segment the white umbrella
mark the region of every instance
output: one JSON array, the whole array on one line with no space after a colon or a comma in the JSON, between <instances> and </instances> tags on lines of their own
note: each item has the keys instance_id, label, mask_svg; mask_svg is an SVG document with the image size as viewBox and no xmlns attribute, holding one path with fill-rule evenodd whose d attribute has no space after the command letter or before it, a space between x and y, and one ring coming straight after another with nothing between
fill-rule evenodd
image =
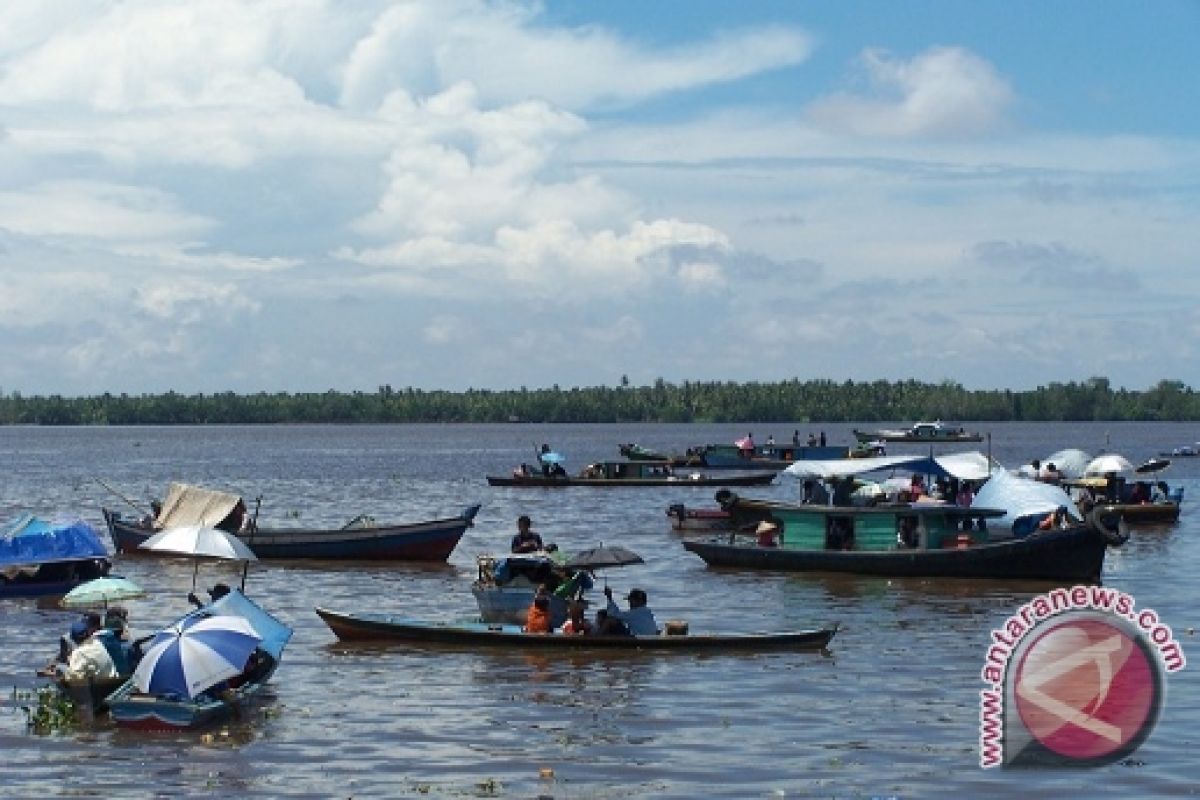
<instances>
[{"instance_id":1,"label":"white umbrella","mask_svg":"<svg viewBox=\"0 0 1200 800\"><path fill-rule=\"evenodd\" d=\"M245 561L256 561L257 557L250 548L234 535L220 529L196 525L191 525L163 530L148 539L140 545L141 549L192 556Z\"/></svg>"},{"instance_id":2,"label":"white umbrella","mask_svg":"<svg viewBox=\"0 0 1200 800\"><path fill-rule=\"evenodd\" d=\"M256 561L257 557L252 550L233 534L220 529L197 525L188 525L164 530L151 537L141 544L139 548L160 552L191 556L197 558L193 573L193 588L194 590L198 569L198 557L204 557L247 562ZM244 586L247 571L244 567L242 580Z\"/></svg>"},{"instance_id":3,"label":"white umbrella","mask_svg":"<svg viewBox=\"0 0 1200 800\"><path fill-rule=\"evenodd\" d=\"M1042 459L1043 465L1054 464L1058 471L1062 473L1064 477L1071 479L1081 477L1092 459L1088 453L1080 449L1068 448L1057 451Z\"/></svg>"},{"instance_id":4,"label":"white umbrella","mask_svg":"<svg viewBox=\"0 0 1200 800\"><path fill-rule=\"evenodd\" d=\"M1105 454L1092 459L1085 468L1084 474L1090 476L1097 476L1106 474L1128 472L1133 470L1133 464L1123 456L1116 454Z\"/></svg>"}]
</instances>

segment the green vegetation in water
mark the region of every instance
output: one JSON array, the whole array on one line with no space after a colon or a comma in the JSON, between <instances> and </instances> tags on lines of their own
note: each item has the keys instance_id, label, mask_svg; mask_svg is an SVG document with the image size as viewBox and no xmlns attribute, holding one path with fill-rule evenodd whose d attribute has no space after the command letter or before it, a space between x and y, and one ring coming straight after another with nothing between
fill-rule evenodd
<instances>
[{"instance_id":1,"label":"green vegetation in water","mask_svg":"<svg viewBox=\"0 0 1200 800\"><path fill-rule=\"evenodd\" d=\"M83 425L159 425L320 423L487 423L510 422L554 423L641 422L851 422L941 420L989 422L1018 421L1200 421L1200 394L1179 380L1164 380L1145 391L1112 388L1107 378L1094 377L1082 382L1054 383L1025 391L997 389L968 390L956 382L791 380L776 382L685 382L677 384L658 379L650 386L632 386L624 378L619 386L503 390L429 391L411 388L397 390L386 384L374 392L215 394L104 395L72 398L57 395L25 397L18 392L0 393L0 424Z\"/></svg>"},{"instance_id":2,"label":"green vegetation in water","mask_svg":"<svg viewBox=\"0 0 1200 800\"><path fill-rule=\"evenodd\" d=\"M19 706L26 715L26 728L36 735L48 735L55 732L71 729L78 724L77 710L73 701L53 685L46 685L31 691L22 691L14 687L13 696L14 705Z\"/></svg>"}]
</instances>

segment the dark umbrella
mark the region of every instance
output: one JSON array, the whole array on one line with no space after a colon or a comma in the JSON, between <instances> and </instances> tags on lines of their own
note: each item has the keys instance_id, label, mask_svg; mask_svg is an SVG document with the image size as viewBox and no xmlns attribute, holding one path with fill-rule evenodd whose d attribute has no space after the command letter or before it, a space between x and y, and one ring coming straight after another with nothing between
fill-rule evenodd
<instances>
[{"instance_id":1,"label":"dark umbrella","mask_svg":"<svg viewBox=\"0 0 1200 800\"><path fill-rule=\"evenodd\" d=\"M565 562L564 566L570 569L594 570L627 565L644 563L644 558L629 549L619 546L602 546L585 550L578 553Z\"/></svg>"},{"instance_id":2,"label":"dark umbrella","mask_svg":"<svg viewBox=\"0 0 1200 800\"><path fill-rule=\"evenodd\" d=\"M1141 474L1152 473L1156 473L1167 468L1171 464L1170 460L1157 458L1151 458L1145 463L1137 467L1135 472Z\"/></svg>"}]
</instances>

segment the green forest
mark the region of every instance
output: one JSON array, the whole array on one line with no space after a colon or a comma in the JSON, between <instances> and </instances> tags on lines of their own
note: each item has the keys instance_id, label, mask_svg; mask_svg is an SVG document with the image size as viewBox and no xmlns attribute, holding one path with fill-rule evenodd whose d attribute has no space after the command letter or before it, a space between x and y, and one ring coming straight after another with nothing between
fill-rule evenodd
<instances>
[{"instance_id":1,"label":"green forest","mask_svg":"<svg viewBox=\"0 0 1200 800\"><path fill-rule=\"evenodd\" d=\"M660 379L647 386L631 386L626 377L616 386L500 390L470 389L458 392L382 386L375 392L273 393L156 394L67 397L57 395L25 397L18 392L0 393L0 424L73 425L157 425L326 423L508 422L567 423L606 422L828 422L914 420L995 421L1190 421L1200 419L1200 395L1180 381L1164 380L1144 392L1112 388L1107 378L1097 377L1082 382L1054 383L1031 390L969 390L954 382L789 380L780 382L668 382Z\"/></svg>"}]
</instances>

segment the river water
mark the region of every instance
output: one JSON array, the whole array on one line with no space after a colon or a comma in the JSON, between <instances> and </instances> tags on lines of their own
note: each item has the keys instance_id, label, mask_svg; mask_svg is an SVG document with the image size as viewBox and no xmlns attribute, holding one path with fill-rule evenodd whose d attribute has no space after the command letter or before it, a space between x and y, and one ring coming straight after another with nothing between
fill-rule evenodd
<instances>
[{"instance_id":1,"label":"river water","mask_svg":"<svg viewBox=\"0 0 1200 800\"><path fill-rule=\"evenodd\" d=\"M43 736L30 733L12 695L38 686L35 674L74 615L31 600L0 600L0 793L5 796L206 797L784 797L1141 796L1194 794L1199 783L1200 685L1196 647L1196 576L1200 570L1200 459L1180 459L1165 477L1187 487L1183 515L1176 525L1136 529L1128 545L1108 554L1104 582L1160 613L1194 664L1168 677L1166 706L1151 738L1127 761L1094 770L982 770L979 766L979 680L990 630L1048 585L809 576L712 570L682 549L663 512L670 503L713 505L711 488L537 490L487 487L484 475L506 473L544 441L566 455L573 472L589 461L615 458L621 441L673 450L740 437L791 439L792 424L756 425L467 425L114 428L0 428L0 519L22 512L79 514L102 528L100 506L133 512L96 479L143 505L177 479L262 497L263 523L340 525L362 512L382 521L419 521L482 501L479 516L445 566L256 563L246 591L296 630L274 682L245 717L201 735L131 735L101 723ZM826 653L586 657L341 646L312 611L314 605L442 619L470 616L476 555L504 551L520 513L529 513L542 536L567 550L618 542L644 555L646 563L606 574L619 593L634 585L647 588L658 619L686 619L695 633L844 625ZM1117 451L1136 461L1200 438L1196 424L983 424L991 454L1010 468L1064 447ZM136 633L146 632L184 612L193 568L188 560L116 558L114 570L144 585L150 597L128 603ZM782 476L773 487L742 490L748 496L795 499L796 482ZM201 583L239 578L230 565L204 564ZM849 443L851 425L823 426L830 444Z\"/></svg>"}]
</instances>

